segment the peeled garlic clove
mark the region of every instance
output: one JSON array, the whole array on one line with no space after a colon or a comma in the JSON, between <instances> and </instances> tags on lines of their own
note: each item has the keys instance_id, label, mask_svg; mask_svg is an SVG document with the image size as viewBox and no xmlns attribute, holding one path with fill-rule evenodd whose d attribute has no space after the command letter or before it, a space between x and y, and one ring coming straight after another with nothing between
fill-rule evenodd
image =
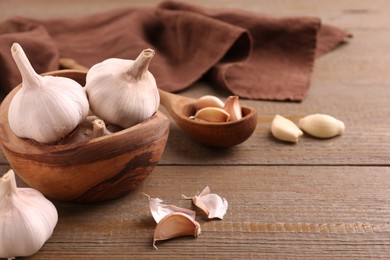
<instances>
[{"instance_id":1,"label":"peeled garlic clove","mask_svg":"<svg viewBox=\"0 0 390 260\"><path fill-rule=\"evenodd\" d=\"M124 128L128 128L149 118L157 111L160 103L160 98L155 78L148 70L149 64L155 53L153 49L144 49L141 53L135 60L131 60L112 58L106 60L91 67L87 74L85 89L88 95L92 112L97 116L107 122Z\"/></svg>"},{"instance_id":2,"label":"peeled garlic clove","mask_svg":"<svg viewBox=\"0 0 390 260\"><path fill-rule=\"evenodd\" d=\"M206 95L201 97L195 102L195 106L196 110L199 110L208 107L212 107L223 108L224 106L224 104L222 100L215 96L210 95Z\"/></svg>"},{"instance_id":3,"label":"peeled garlic clove","mask_svg":"<svg viewBox=\"0 0 390 260\"><path fill-rule=\"evenodd\" d=\"M194 119L205 120L203 121L212 122L218 123L227 122L230 116L224 109L213 107L206 107L196 112Z\"/></svg>"},{"instance_id":4,"label":"peeled garlic clove","mask_svg":"<svg viewBox=\"0 0 390 260\"><path fill-rule=\"evenodd\" d=\"M271 129L271 131L274 137L280 140L290 142L297 143L299 139L299 137L303 135L303 133L299 128L298 126L288 119L284 117L277 114L274 118L272 122Z\"/></svg>"},{"instance_id":5,"label":"peeled garlic clove","mask_svg":"<svg viewBox=\"0 0 390 260\"><path fill-rule=\"evenodd\" d=\"M241 106L239 102L239 97L237 96L229 96L226 101L224 105L224 107L225 111L229 113L230 115L229 121L237 121L241 119L242 117L242 111Z\"/></svg>"},{"instance_id":6,"label":"peeled garlic clove","mask_svg":"<svg viewBox=\"0 0 390 260\"><path fill-rule=\"evenodd\" d=\"M345 129L345 124L341 121L329 115L323 114L312 114L300 119L298 124L300 128L309 134L315 137L322 138L330 138L339 135L343 133Z\"/></svg>"},{"instance_id":7,"label":"peeled garlic clove","mask_svg":"<svg viewBox=\"0 0 390 260\"><path fill-rule=\"evenodd\" d=\"M17 188L13 170L9 170L0 180L0 258L11 258L19 256L29 256L35 254L51 236L57 223L58 217L57 211L54 205L48 200L37 190L30 188Z\"/></svg>"},{"instance_id":8,"label":"peeled garlic clove","mask_svg":"<svg viewBox=\"0 0 390 260\"><path fill-rule=\"evenodd\" d=\"M190 198L185 196L182 196L187 199L192 199L192 202L206 213L209 219L216 218L223 219L224 215L225 215L228 208L228 203L226 199L219 196L219 195L212 193L210 193L210 189L207 185L202 192Z\"/></svg>"},{"instance_id":9,"label":"peeled garlic clove","mask_svg":"<svg viewBox=\"0 0 390 260\"><path fill-rule=\"evenodd\" d=\"M89 105L86 94L82 86L74 80L68 78L55 76L43 76L39 75L35 72L23 50L19 44L14 43L11 48L12 55L22 76L22 82L21 87L11 100L8 115L9 124L11 129L17 137L32 139L41 143L55 143L73 131L77 126L88 115Z\"/></svg>"},{"instance_id":10,"label":"peeled garlic clove","mask_svg":"<svg viewBox=\"0 0 390 260\"><path fill-rule=\"evenodd\" d=\"M178 212L174 212L167 215L161 219L158 223L154 233L153 246L157 249L156 245L156 241L166 240L177 237L184 236L192 236L197 237L201 234L201 229L200 224L193 219L185 213Z\"/></svg>"},{"instance_id":11,"label":"peeled garlic clove","mask_svg":"<svg viewBox=\"0 0 390 260\"><path fill-rule=\"evenodd\" d=\"M166 205L161 203L164 201L158 198L150 198L150 196L146 194L143 195L146 195L149 199L149 204L152 215L156 222L157 223L159 223L161 219L170 214L176 212L180 212L188 215L190 218L195 219L196 212L191 210L175 206L176 205Z\"/></svg>"}]
</instances>

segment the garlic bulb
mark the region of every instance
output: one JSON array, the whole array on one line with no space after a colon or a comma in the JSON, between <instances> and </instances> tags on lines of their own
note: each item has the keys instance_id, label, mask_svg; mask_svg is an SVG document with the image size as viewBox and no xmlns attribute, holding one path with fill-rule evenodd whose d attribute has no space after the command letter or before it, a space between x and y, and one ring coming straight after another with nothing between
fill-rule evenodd
<instances>
[{"instance_id":1,"label":"garlic bulb","mask_svg":"<svg viewBox=\"0 0 390 260\"><path fill-rule=\"evenodd\" d=\"M157 110L159 106L160 99L155 79L148 69L149 64L155 53L152 49L146 49L139 55L135 61L122 59L112 58L106 60L91 67L87 74L86 85L86 90L89 99L92 112L97 116L107 122L127 128L139 123L151 117Z\"/></svg>"},{"instance_id":2,"label":"garlic bulb","mask_svg":"<svg viewBox=\"0 0 390 260\"><path fill-rule=\"evenodd\" d=\"M230 115L229 120L230 121L237 121L241 119L242 117L242 110L241 106L239 102L239 97L237 96L229 96L225 102L224 105L224 110Z\"/></svg>"},{"instance_id":3,"label":"garlic bulb","mask_svg":"<svg viewBox=\"0 0 390 260\"><path fill-rule=\"evenodd\" d=\"M37 252L50 237L57 223L58 217L57 211L54 205L35 189L29 188L17 188L13 170L9 170L0 180L0 258L10 258L18 256L30 256Z\"/></svg>"},{"instance_id":4,"label":"garlic bulb","mask_svg":"<svg viewBox=\"0 0 390 260\"><path fill-rule=\"evenodd\" d=\"M30 63L22 48L19 44L14 43L11 48L12 55L19 69L22 76L22 85L11 101L8 113L8 118L10 127L14 134L22 138L29 138L41 143L53 143L59 140L68 134L87 116L89 109L88 99L85 92L80 84L73 80L68 78L51 76L41 76L36 73Z\"/></svg>"}]
</instances>

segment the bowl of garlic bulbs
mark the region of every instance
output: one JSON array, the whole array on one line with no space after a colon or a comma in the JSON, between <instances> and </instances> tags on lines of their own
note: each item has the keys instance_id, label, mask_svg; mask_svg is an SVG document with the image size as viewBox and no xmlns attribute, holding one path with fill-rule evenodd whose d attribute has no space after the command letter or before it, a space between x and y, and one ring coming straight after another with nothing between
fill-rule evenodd
<instances>
[{"instance_id":1,"label":"bowl of garlic bulbs","mask_svg":"<svg viewBox=\"0 0 390 260\"><path fill-rule=\"evenodd\" d=\"M47 196L58 200L83 202L102 201L116 198L125 194L136 188L154 169L161 157L169 134L169 120L165 115L158 111L159 97L155 80L147 68L154 51L149 49L143 51L137 59L133 60L110 59L94 66L87 72L72 70L59 70L40 75L36 74L19 44L14 44L10 50L22 75L22 83L11 91L3 101L0 108L0 142L4 153L10 165L24 182ZM138 91L141 87L145 91Z\"/></svg>"}]
</instances>

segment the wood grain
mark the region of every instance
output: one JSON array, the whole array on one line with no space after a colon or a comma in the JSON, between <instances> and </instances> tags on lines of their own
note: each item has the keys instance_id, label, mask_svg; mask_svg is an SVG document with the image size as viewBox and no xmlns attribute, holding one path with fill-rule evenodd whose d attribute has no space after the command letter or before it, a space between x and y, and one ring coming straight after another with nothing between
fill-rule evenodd
<instances>
[{"instance_id":1,"label":"wood grain","mask_svg":"<svg viewBox=\"0 0 390 260\"><path fill-rule=\"evenodd\" d=\"M386 0L347 0L331 1L291 0L250 0L234 1L230 0L210 1L201 0L195 2L204 6L238 8L275 16L318 16L324 22L348 29L354 35L350 41L316 60L310 91L306 99L300 103L241 100L244 105L255 107L258 113L258 124L251 138L238 146L225 150L207 148L193 141L171 120L168 142L162 157L152 174L135 190L123 197L112 201L87 205L54 201L61 217L53 235L40 251L30 259L241 259L388 259L390 254L390 119L390 72L390 2ZM224 221L207 221L198 209L197 216L203 231L199 238L185 237L158 243L159 251L152 248L152 238L155 224L151 217L144 193L163 199L166 203L194 209L190 201L181 199L181 193L190 196L207 186L230 202ZM53 1L45 0L0 0L0 20L16 15L40 18L77 17L114 8L152 6L162 1L88 0ZM300 117L317 112L330 114L344 121L346 125L346 134L333 139L321 140L305 136L295 146L275 140L270 134L270 123L276 112L297 122ZM195 98L209 93L225 98L229 93L203 82L199 82L180 94ZM0 153L1 172L5 172L10 166ZM19 178L18 183L25 186Z\"/></svg>"},{"instance_id":2,"label":"wood grain","mask_svg":"<svg viewBox=\"0 0 390 260\"><path fill-rule=\"evenodd\" d=\"M165 258L185 259L190 256L213 258L280 258L312 257L327 258L350 258L359 259L387 257L390 252L390 225L388 220L390 216L390 197L388 190L390 183L390 169L381 167L341 167L247 166L228 167L224 166L196 167L179 166L175 167L157 166L152 178L148 178L137 190L115 201L90 205L77 205L61 202L55 203L59 211L59 222L52 237L32 259L64 257L108 257ZM197 220L201 223L202 233L198 238L186 237L157 243L158 251L152 247L152 238L155 225L149 211L147 198L142 193L161 198L167 203L193 209L190 201L181 199L181 194L192 196L207 185L214 191L229 201L229 209L224 219L220 221L208 221L202 213L197 210Z\"/></svg>"}]
</instances>

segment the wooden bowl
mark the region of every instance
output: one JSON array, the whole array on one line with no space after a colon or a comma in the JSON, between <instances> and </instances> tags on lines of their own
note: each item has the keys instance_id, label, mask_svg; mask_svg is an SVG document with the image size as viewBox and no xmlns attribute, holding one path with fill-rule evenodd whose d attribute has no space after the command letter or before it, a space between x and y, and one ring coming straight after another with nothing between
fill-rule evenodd
<instances>
[{"instance_id":1,"label":"wooden bowl","mask_svg":"<svg viewBox=\"0 0 390 260\"><path fill-rule=\"evenodd\" d=\"M0 142L4 153L11 166L24 182L51 198L66 201L88 202L110 200L125 194L137 187L152 171L157 164L164 150L169 132L169 119L159 111L148 120L134 126L112 134L80 143L60 145L49 145L41 144L32 140L19 138L11 131L8 121L8 112L10 101L20 88L20 84L9 93L2 103L0 109ZM61 70L48 73L46 74L71 78L84 85L86 73L75 70Z\"/></svg>"}]
</instances>

